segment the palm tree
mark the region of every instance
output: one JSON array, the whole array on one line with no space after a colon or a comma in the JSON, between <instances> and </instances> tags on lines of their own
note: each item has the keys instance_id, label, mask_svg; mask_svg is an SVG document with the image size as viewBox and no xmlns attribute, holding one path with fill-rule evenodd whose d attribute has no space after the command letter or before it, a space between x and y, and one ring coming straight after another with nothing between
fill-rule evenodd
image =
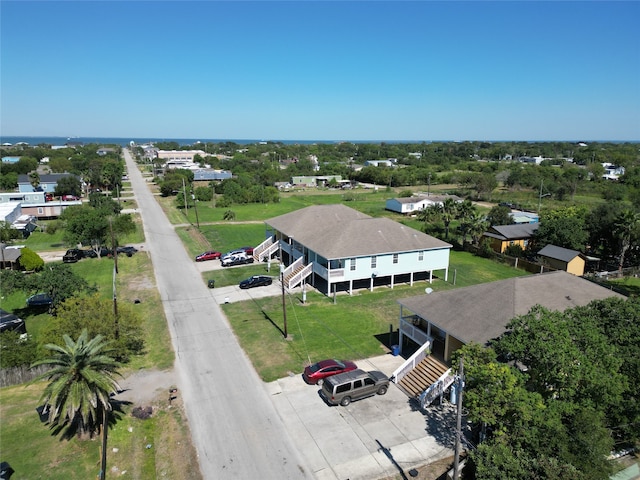
<instances>
[{"instance_id":1,"label":"palm tree","mask_svg":"<svg viewBox=\"0 0 640 480\"><path fill-rule=\"evenodd\" d=\"M49 424L55 435L64 430L67 437L76 434L80 436L87 434L92 435L96 432L102 430L102 465L101 478L104 479L106 465L107 413L112 410L110 395L121 389L113 376L120 374L116 371L120 364L106 354L108 343L101 334L89 340L86 328L75 342L67 335L62 336L66 345L46 344L46 348L54 352L52 357L35 362L32 366L45 365L53 367L32 381L49 380L41 398L44 402L44 409L49 412Z\"/></svg>"},{"instance_id":2,"label":"palm tree","mask_svg":"<svg viewBox=\"0 0 640 480\"><path fill-rule=\"evenodd\" d=\"M445 228L445 237L448 241L449 235L449 226L451 222L456 218L458 207L458 203L454 199L450 198L446 198L442 203L441 208L441 218L444 224Z\"/></svg>"},{"instance_id":3,"label":"palm tree","mask_svg":"<svg viewBox=\"0 0 640 480\"><path fill-rule=\"evenodd\" d=\"M489 224L486 219L485 215L481 213L476 211L469 216L466 221L466 231L471 237L474 245L478 246L480 239L489 226Z\"/></svg>"},{"instance_id":4,"label":"palm tree","mask_svg":"<svg viewBox=\"0 0 640 480\"><path fill-rule=\"evenodd\" d=\"M460 227L462 235L462 244L466 243L466 239L469 232L468 228L470 218L477 213L477 207L469 200L464 200L464 202L457 204L456 214L456 218L460 220Z\"/></svg>"},{"instance_id":5,"label":"palm tree","mask_svg":"<svg viewBox=\"0 0 640 480\"><path fill-rule=\"evenodd\" d=\"M631 245L631 241L640 234L640 213L627 209L619 215L614 225L614 233L619 238L620 244L619 267L620 272L623 268L625 255Z\"/></svg>"}]
</instances>

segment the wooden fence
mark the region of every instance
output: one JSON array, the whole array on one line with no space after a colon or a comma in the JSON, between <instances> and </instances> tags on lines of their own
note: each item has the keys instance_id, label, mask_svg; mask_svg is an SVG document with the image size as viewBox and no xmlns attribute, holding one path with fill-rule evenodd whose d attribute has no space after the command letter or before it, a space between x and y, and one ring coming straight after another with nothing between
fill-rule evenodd
<instances>
[{"instance_id":1,"label":"wooden fence","mask_svg":"<svg viewBox=\"0 0 640 480\"><path fill-rule=\"evenodd\" d=\"M22 384L32 380L46 371L49 367L43 365L30 369L27 365L23 366L0 369L0 387Z\"/></svg>"}]
</instances>

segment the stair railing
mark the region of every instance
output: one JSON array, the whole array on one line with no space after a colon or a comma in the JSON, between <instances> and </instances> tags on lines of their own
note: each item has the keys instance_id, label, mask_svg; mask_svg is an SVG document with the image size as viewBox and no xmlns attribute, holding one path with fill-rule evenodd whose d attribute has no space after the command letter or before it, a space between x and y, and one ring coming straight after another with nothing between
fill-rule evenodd
<instances>
[{"instance_id":1,"label":"stair railing","mask_svg":"<svg viewBox=\"0 0 640 480\"><path fill-rule=\"evenodd\" d=\"M424 409L432 403L435 399L439 397L441 398L446 390L455 382L455 377L452 373L452 369L448 369L441 377L423 392L418 397L421 409Z\"/></svg>"},{"instance_id":2,"label":"stair railing","mask_svg":"<svg viewBox=\"0 0 640 480\"><path fill-rule=\"evenodd\" d=\"M422 345L416 352L399 367L392 373L391 380L396 384L400 382L402 378L417 366L426 356L430 354L431 349L430 348L432 340L429 336L429 340Z\"/></svg>"}]
</instances>

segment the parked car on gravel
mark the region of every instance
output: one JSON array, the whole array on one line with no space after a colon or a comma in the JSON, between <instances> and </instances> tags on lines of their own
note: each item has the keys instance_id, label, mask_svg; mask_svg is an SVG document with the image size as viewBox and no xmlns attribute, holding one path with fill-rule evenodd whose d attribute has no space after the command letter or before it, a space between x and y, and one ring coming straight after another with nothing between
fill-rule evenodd
<instances>
[{"instance_id":1,"label":"parked car on gravel","mask_svg":"<svg viewBox=\"0 0 640 480\"><path fill-rule=\"evenodd\" d=\"M243 289L247 289L255 287L271 285L273 280L272 277L263 275L256 275L243 280L239 284L239 288Z\"/></svg>"}]
</instances>

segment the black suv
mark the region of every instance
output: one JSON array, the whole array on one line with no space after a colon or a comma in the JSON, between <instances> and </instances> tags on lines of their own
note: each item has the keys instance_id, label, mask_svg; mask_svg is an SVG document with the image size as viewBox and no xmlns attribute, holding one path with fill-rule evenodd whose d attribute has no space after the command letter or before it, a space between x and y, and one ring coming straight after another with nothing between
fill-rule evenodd
<instances>
[{"instance_id":1,"label":"black suv","mask_svg":"<svg viewBox=\"0 0 640 480\"><path fill-rule=\"evenodd\" d=\"M66 263L74 263L78 261L83 258L84 258L84 256L81 250L77 249L68 249L63 257L63 262Z\"/></svg>"}]
</instances>

